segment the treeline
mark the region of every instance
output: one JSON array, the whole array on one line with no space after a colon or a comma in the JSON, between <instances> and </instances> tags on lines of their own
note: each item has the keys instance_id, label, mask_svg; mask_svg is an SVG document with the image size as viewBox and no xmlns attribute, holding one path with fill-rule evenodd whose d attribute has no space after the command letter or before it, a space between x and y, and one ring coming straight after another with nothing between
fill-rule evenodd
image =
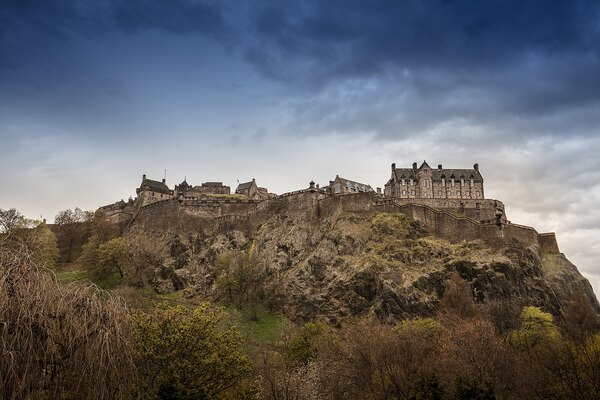
<instances>
[{"instance_id":1,"label":"treeline","mask_svg":"<svg viewBox=\"0 0 600 400\"><path fill-rule=\"evenodd\" d=\"M539 308L511 299L481 305L474 303L468 284L457 275L447 284L436 318L407 319L400 322L382 321L369 317L346 320L334 326L318 320L300 326L286 323L277 342L244 341L222 308L210 303L187 307L163 304L149 310L132 310L122 299L91 284L60 284L49 267L58 257L58 240L45 224L25 220L17 211L2 211L0 239L0 399L264 399L275 400L400 399L415 400L486 399L600 399L600 320L586 299L576 294L556 318ZM97 274L118 274L125 285L142 286L148 282L148 266L160 266L166 253L177 260L187 254L175 240L170 245L136 232L123 238L99 215L88 215L78 229L86 228L86 242L76 251L78 260ZM216 300L239 308L264 304L276 311L278 306L277 290L262 286L263 266L253 257L252 246L245 254L225 253L215 257L214 281ZM63 230L63 249L70 242Z\"/></svg>"}]
</instances>

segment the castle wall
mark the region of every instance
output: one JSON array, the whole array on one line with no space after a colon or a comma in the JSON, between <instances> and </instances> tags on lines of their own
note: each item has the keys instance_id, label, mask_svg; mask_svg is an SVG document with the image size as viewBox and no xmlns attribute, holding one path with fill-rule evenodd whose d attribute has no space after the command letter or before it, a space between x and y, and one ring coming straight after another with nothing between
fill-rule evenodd
<instances>
[{"instance_id":1,"label":"castle wall","mask_svg":"<svg viewBox=\"0 0 600 400\"><path fill-rule=\"evenodd\" d=\"M472 240L481 239L493 246L505 245L515 240L527 246L534 245L539 247L543 251L549 253L560 253L554 233L539 234L534 228L505 222L499 226L492 222L483 222L464 216L452 214L442 210L437 210L429 206L421 204L411 204L397 205L387 202L381 202L373 208L383 212L400 212L421 223L429 232L438 237L455 242L465 240Z\"/></svg>"},{"instance_id":2,"label":"castle wall","mask_svg":"<svg viewBox=\"0 0 600 400\"><path fill-rule=\"evenodd\" d=\"M373 193L361 193L330 196L319 190L313 191L305 190L288 194L266 201L240 200L225 200L189 201L166 200L141 207L135 221L150 229L174 229L185 232L203 232L213 234L234 229L250 235L269 217L285 212L300 212L305 214L307 220L319 221L323 216L336 216L343 212L363 213L380 212L400 212L420 223L435 236L454 242L481 239L493 246L505 245L515 240L525 245L535 245L549 253L558 253L559 250L554 233L540 234L533 228L515 224L502 220L499 226L494 218L483 220L486 215L504 207L501 202L493 200L478 201L479 208L475 208L476 201L460 200L465 204L464 213L457 213L456 200L447 199L440 203L439 199L420 199L418 204L382 198ZM428 200L432 204L444 206L452 212L425 204ZM467 214L477 211L477 218L473 218Z\"/></svg>"}]
</instances>

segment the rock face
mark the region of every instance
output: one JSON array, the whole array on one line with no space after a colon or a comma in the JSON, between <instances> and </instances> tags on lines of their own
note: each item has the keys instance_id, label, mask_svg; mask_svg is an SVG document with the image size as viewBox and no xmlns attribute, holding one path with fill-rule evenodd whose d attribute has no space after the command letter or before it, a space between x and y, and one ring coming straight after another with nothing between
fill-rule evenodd
<instances>
[{"instance_id":1,"label":"rock face","mask_svg":"<svg viewBox=\"0 0 600 400\"><path fill-rule=\"evenodd\" d=\"M302 322L320 318L336 323L345 317L373 314L384 320L396 320L408 317L432 315L436 312L448 281L456 274L469 283L474 301L485 304L495 301L518 300L520 304L535 305L557 314L575 293L583 293L595 310L600 313L600 307L589 283L563 255L544 253L536 246L526 247L516 242L492 248L480 241L453 243L432 236L417 223L400 213L326 211L316 216L297 210L284 210L269 216L259 228L248 232L233 230L223 233L211 234L205 223L196 229L189 223L185 229L171 228L159 234L170 238L169 265L160 269L156 278L157 290L164 291L185 289L186 296L198 295L218 298L228 292L223 290L224 283L249 290L255 290L263 301L277 308L294 321ZM252 275L244 274L243 268L251 268ZM227 266L235 260L236 272ZM259 285L250 286L249 281L257 281Z\"/></svg>"}]
</instances>

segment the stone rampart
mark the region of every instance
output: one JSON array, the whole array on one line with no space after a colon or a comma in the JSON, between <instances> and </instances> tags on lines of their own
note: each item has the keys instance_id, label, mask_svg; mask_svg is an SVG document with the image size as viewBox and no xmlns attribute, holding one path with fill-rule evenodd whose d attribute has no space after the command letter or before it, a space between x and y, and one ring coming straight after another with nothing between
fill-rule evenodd
<instances>
[{"instance_id":1,"label":"stone rampart","mask_svg":"<svg viewBox=\"0 0 600 400\"><path fill-rule=\"evenodd\" d=\"M499 221L495 218L482 220L480 214L478 218L473 218L465 209L474 209L474 200L463 208L450 210L438 209L422 202L410 203L396 199L392 200L383 198L373 193L361 193L330 196L319 190L303 190L263 201L257 200L217 199L186 201L179 201L174 199L164 200L141 207L136 217L138 222L152 229L176 229L186 231L202 231L209 233L225 232L234 228L250 235L271 216L286 212L304 213L307 220L318 220L323 216L334 216L344 212L364 213L379 212L400 212L421 223L433 235L451 241L473 240L481 239L493 246L505 245L515 240L525 245L534 245L549 253L559 253L559 248L554 233L539 234L534 228L511 223L504 218ZM478 201L480 210L503 210L505 205L495 200ZM449 207L454 200L445 200L444 206Z\"/></svg>"},{"instance_id":2,"label":"stone rampart","mask_svg":"<svg viewBox=\"0 0 600 400\"><path fill-rule=\"evenodd\" d=\"M374 208L384 212L401 212L413 219L420 222L427 230L436 236L453 242L480 239L493 246L505 245L515 240L527 246L532 245L538 246L543 251L549 253L560 253L554 232L539 234L534 228L503 221L499 224L492 220L482 222L466 216L451 213L422 204L398 204L385 202L376 204Z\"/></svg>"}]
</instances>

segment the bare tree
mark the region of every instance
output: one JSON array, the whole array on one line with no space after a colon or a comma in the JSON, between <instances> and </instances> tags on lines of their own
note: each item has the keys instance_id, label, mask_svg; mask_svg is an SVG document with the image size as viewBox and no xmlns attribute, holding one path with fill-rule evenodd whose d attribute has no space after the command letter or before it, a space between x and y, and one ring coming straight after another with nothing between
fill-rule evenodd
<instances>
[{"instance_id":1,"label":"bare tree","mask_svg":"<svg viewBox=\"0 0 600 400\"><path fill-rule=\"evenodd\" d=\"M24 219L23 215L14 208L10 208L12 209L4 210L0 209L0 233L5 233L3 234L9 235L13 232L15 228L23 224L25 219Z\"/></svg>"},{"instance_id":2,"label":"bare tree","mask_svg":"<svg viewBox=\"0 0 600 400\"><path fill-rule=\"evenodd\" d=\"M128 397L136 382L136 371L127 341L129 329L129 315L122 301L95 287L77 284L61 285L50 271L38 267L24 248L17 252L0 246L0 398L7 399L67 398L90 399L116 399Z\"/></svg>"}]
</instances>

